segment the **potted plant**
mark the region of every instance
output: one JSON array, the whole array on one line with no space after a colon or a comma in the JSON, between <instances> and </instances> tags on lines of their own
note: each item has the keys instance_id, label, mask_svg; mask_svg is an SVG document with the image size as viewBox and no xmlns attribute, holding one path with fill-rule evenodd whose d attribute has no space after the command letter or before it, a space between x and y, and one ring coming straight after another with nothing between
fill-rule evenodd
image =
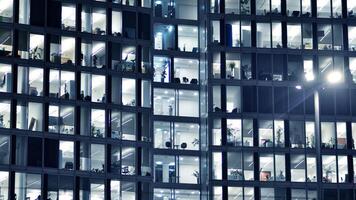
<instances>
[{"instance_id":1,"label":"potted plant","mask_svg":"<svg viewBox=\"0 0 356 200\"><path fill-rule=\"evenodd\" d=\"M230 71L230 78L233 79L234 78L235 64L236 66L235 62L231 62L229 65Z\"/></svg>"},{"instance_id":2,"label":"potted plant","mask_svg":"<svg viewBox=\"0 0 356 200\"><path fill-rule=\"evenodd\" d=\"M167 75L166 71L167 67L166 63L165 66L164 64L161 68L161 82L163 83Z\"/></svg>"},{"instance_id":3,"label":"potted plant","mask_svg":"<svg viewBox=\"0 0 356 200\"><path fill-rule=\"evenodd\" d=\"M201 183L200 182L200 175L199 171L195 170L194 169L193 175L196 179L197 180L197 184Z\"/></svg>"},{"instance_id":4,"label":"potted plant","mask_svg":"<svg viewBox=\"0 0 356 200\"><path fill-rule=\"evenodd\" d=\"M200 143L199 139L195 138L192 143L194 147L197 145L199 145L199 141Z\"/></svg>"},{"instance_id":5,"label":"potted plant","mask_svg":"<svg viewBox=\"0 0 356 200\"><path fill-rule=\"evenodd\" d=\"M233 134L235 130L235 129L228 127L227 128L227 133L226 131L227 139L227 143L228 145L232 145L232 146L234 145L234 141L233 140L234 134Z\"/></svg>"},{"instance_id":6,"label":"potted plant","mask_svg":"<svg viewBox=\"0 0 356 200\"><path fill-rule=\"evenodd\" d=\"M283 129L280 127L278 127L277 130L276 134L277 142L276 146L279 147L283 147L283 141L282 143L281 138L283 133Z\"/></svg>"}]
</instances>

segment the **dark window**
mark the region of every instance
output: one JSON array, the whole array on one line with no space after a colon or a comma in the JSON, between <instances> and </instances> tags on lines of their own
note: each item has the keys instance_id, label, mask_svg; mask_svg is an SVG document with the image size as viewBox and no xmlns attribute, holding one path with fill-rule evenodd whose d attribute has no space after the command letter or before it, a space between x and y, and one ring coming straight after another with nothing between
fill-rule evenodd
<instances>
[{"instance_id":1,"label":"dark window","mask_svg":"<svg viewBox=\"0 0 356 200\"><path fill-rule=\"evenodd\" d=\"M322 90L320 90L319 95L320 109L320 113L323 115L333 115L334 113L334 101L335 103L334 96L334 90L332 89L326 88Z\"/></svg>"},{"instance_id":2,"label":"dark window","mask_svg":"<svg viewBox=\"0 0 356 200\"><path fill-rule=\"evenodd\" d=\"M61 2L59 1L52 0L47 2L47 9L48 7L47 14L48 12L47 22L48 26L56 28L61 28Z\"/></svg>"},{"instance_id":3,"label":"dark window","mask_svg":"<svg viewBox=\"0 0 356 200\"><path fill-rule=\"evenodd\" d=\"M275 87L274 90L274 104L275 112L278 113L287 113L288 105L288 91L287 87Z\"/></svg>"},{"instance_id":4,"label":"dark window","mask_svg":"<svg viewBox=\"0 0 356 200\"><path fill-rule=\"evenodd\" d=\"M28 140L28 149L27 160L28 166L39 167L43 166L42 165L42 140L41 138L37 138L29 137Z\"/></svg>"},{"instance_id":5,"label":"dark window","mask_svg":"<svg viewBox=\"0 0 356 200\"><path fill-rule=\"evenodd\" d=\"M271 55L267 54L260 54L258 55L257 56L257 66L258 76L258 80L272 80L272 66Z\"/></svg>"},{"instance_id":6,"label":"dark window","mask_svg":"<svg viewBox=\"0 0 356 200\"><path fill-rule=\"evenodd\" d=\"M44 163L45 161L45 166L48 167L57 168L58 166L58 156L59 144L58 140L49 139L45 139L45 147L44 145L45 158Z\"/></svg>"},{"instance_id":7,"label":"dark window","mask_svg":"<svg viewBox=\"0 0 356 200\"><path fill-rule=\"evenodd\" d=\"M337 190L335 189L324 189L323 192L323 200L334 200L338 199L337 196L338 196L337 194Z\"/></svg>"},{"instance_id":8,"label":"dark window","mask_svg":"<svg viewBox=\"0 0 356 200\"><path fill-rule=\"evenodd\" d=\"M123 14L123 33L124 37L130 38L131 39L135 39L136 37L136 13L132 12L124 11Z\"/></svg>"},{"instance_id":9,"label":"dark window","mask_svg":"<svg viewBox=\"0 0 356 200\"><path fill-rule=\"evenodd\" d=\"M348 89L337 89L336 92L336 112L337 114L348 115L350 114L350 104L349 93Z\"/></svg>"},{"instance_id":10,"label":"dark window","mask_svg":"<svg viewBox=\"0 0 356 200\"><path fill-rule=\"evenodd\" d=\"M303 90L300 90L293 87L290 87L289 90L289 107L288 109L290 113L295 114L303 114L303 109L304 99Z\"/></svg>"},{"instance_id":11,"label":"dark window","mask_svg":"<svg viewBox=\"0 0 356 200\"><path fill-rule=\"evenodd\" d=\"M244 86L243 89L243 111L246 112L256 112L256 87L254 86Z\"/></svg>"},{"instance_id":12,"label":"dark window","mask_svg":"<svg viewBox=\"0 0 356 200\"><path fill-rule=\"evenodd\" d=\"M259 112L264 113L271 113L272 111L273 106L272 105L272 87L259 87L258 90L258 106Z\"/></svg>"},{"instance_id":13,"label":"dark window","mask_svg":"<svg viewBox=\"0 0 356 200\"><path fill-rule=\"evenodd\" d=\"M139 38L141 39L150 40L151 35L150 28L151 24L150 23L150 15L146 14L143 14L139 13L138 18L139 16L139 21L138 28Z\"/></svg>"}]
</instances>

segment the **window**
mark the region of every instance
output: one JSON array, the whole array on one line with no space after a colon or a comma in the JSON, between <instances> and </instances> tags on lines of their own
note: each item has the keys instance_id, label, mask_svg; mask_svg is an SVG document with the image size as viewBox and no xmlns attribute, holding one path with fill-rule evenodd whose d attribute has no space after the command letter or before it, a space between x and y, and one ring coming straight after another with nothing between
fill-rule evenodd
<instances>
[{"instance_id":1,"label":"window","mask_svg":"<svg viewBox=\"0 0 356 200\"><path fill-rule=\"evenodd\" d=\"M211 65L213 78L217 78L215 79L221 78L221 58L220 53L213 53L212 59L212 63Z\"/></svg>"},{"instance_id":2,"label":"window","mask_svg":"<svg viewBox=\"0 0 356 200\"><path fill-rule=\"evenodd\" d=\"M174 81L175 83L194 84L198 84L199 76L199 62L198 60L190 59L174 58ZM170 69L165 69L167 68L167 64L162 68L166 70L165 71L169 70L170 73ZM168 73L167 73L168 76L170 74ZM162 77L162 72L161 75Z\"/></svg>"},{"instance_id":3,"label":"window","mask_svg":"<svg viewBox=\"0 0 356 200\"><path fill-rule=\"evenodd\" d=\"M26 94L34 96L43 96L43 69L41 68L27 67L23 67L19 66L18 69L17 92L21 94Z\"/></svg>"},{"instance_id":4,"label":"window","mask_svg":"<svg viewBox=\"0 0 356 200\"><path fill-rule=\"evenodd\" d=\"M212 37L211 39L213 44L220 44L221 39L220 32L220 21L214 20L212 20L211 23L211 29Z\"/></svg>"},{"instance_id":5,"label":"window","mask_svg":"<svg viewBox=\"0 0 356 200\"><path fill-rule=\"evenodd\" d=\"M59 70L55 70L51 69L49 73L50 73L49 78L49 85L50 83L49 90L49 96L51 97L67 99L75 99L75 86L76 88L75 81L75 76L74 72Z\"/></svg>"},{"instance_id":6,"label":"window","mask_svg":"<svg viewBox=\"0 0 356 200\"><path fill-rule=\"evenodd\" d=\"M191 156L170 156L154 155L155 171L155 182L179 183L195 184L199 183L200 176L199 169L199 158ZM165 175L168 174L168 176Z\"/></svg>"},{"instance_id":7,"label":"window","mask_svg":"<svg viewBox=\"0 0 356 200\"><path fill-rule=\"evenodd\" d=\"M305 122L305 126L306 140L306 147L309 148L315 148L315 123L313 122Z\"/></svg>"},{"instance_id":8,"label":"window","mask_svg":"<svg viewBox=\"0 0 356 200\"><path fill-rule=\"evenodd\" d=\"M73 64L75 61L75 41L76 43L75 38L69 37L63 37L62 35L60 45L60 54L58 55L57 56L55 52L53 55L53 59L56 60L59 55L60 57L60 63L63 64ZM52 52L51 55L52 57Z\"/></svg>"},{"instance_id":9,"label":"window","mask_svg":"<svg viewBox=\"0 0 356 200\"><path fill-rule=\"evenodd\" d=\"M47 186L45 186L47 189L47 197L50 199L60 199L67 198L72 199L73 197L74 180L73 177L69 176L64 176L48 175L47 180L46 179Z\"/></svg>"},{"instance_id":10,"label":"window","mask_svg":"<svg viewBox=\"0 0 356 200\"><path fill-rule=\"evenodd\" d=\"M10 160L10 136L2 135L0 135L0 145L1 143L0 150L0 154L1 156L0 160L0 164L5 165L9 164ZM1 179L0 181L0 187L1 185ZM0 174L2 173L1 171Z\"/></svg>"},{"instance_id":11,"label":"window","mask_svg":"<svg viewBox=\"0 0 356 200\"><path fill-rule=\"evenodd\" d=\"M305 146L305 141L304 122L302 121L289 121L289 130L290 140L290 144L292 148L304 148Z\"/></svg>"},{"instance_id":12,"label":"window","mask_svg":"<svg viewBox=\"0 0 356 200\"><path fill-rule=\"evenodd\" d=\"M112 146L111 149L111 172L120 174L125 175L135 175L136 171L135 168L136 158L136 153L135 148L127 147L122 147L122 149L121 150L119 146Z\"/></svg>"},{"instance_id":13,"label":"window","mask_svg":"<svg viewBox=\"0 0 356 200\"><path fill-rule=\"evenodd\" d=\"M271 28L269 23L257 23L256 42L256 47L263 48L271 48Z\"/></svg>"},{"instance_id":14,"label":"window","mask_svg":"<svg viewBox=\"0 0 356 200\"><path fill-rule=\"evenodd\" d=\"M228 164L227 169L228 179L231 180L253 180L253 168L254 164L253 159L253 154L251 153L244 153L244 154L236 152L228 152L227 154L227 158Z\"/></svg>"},{"instance_id":15,"label":"window","mask_svg":"<svg viewBox=\"0 0 356 200\"><path fill-rule=\"evenodd\" d=\"M122 112L122 113L114 109L111 113L111 137L115 139L133 140L134 142L136 139L136 115L133 113Z\"/></svg>"},{"instance_id":16,"label":"window","mask_svg":"<svg viewBox=\"0 0 356 200\"><path fill-rule=\"evenodd\" d=\"M199 27L178 25L178 50L185 52L190 52L197 53L199 49L198 48L198 28Z\"/></svg>"},{"instance_id":17,"label":"window","mask_svg":"<svg viewBox=\"0 0 356 200\"><path fill-rule=\"evenodd\" d=\"M25 32L26 31L19 31L18 36L19 43L18 46L18 50L17 54L20 58L25 59L43 60L44 58L44 35L37 34Z\"/></svg>"},{"instance_id":18,"label":"window","mask_svg":"<svg viewBox=\"0 0 356 200\"><path fill-rule=\"evenodd\" d=\"M241 1L227 0L225 0L225 13L228 14L236 14L249 15L251 12L251 4L250 0L243 1L239 2Z\"/></svg>"},{"instance_id":19,"label":"window","mask_svg":"<svg viewBox=\"0 0 356 200\"><path fill-rule=\"evenodd\" d=\"M227 144L233 146L242 146L242 139L241 128L242 124L240 119L227 119L227 128L226 132L227 136Z\"/></svg>"},{"instance_id":20,"label":"window","mask_svg":"<svg viewBox=\"0 0 356 200\"><path fill-rule=\"evenodd\" d=\"M336 125L336 129L337 149L345 149L347 148L347 144L346 129L346 123L344 122L337 122Z\"/></svg>"},{"instance_id":21,"label":"window","mask_svg":"<svg viewBox=\"0 0 356 200\"><path fill-rule=\"evenodd\" d=\"M220 0L210 0L210 12L213 13L220 13Z\"/></svg>"},{"instance_id":22,"label":"window","mask_svg":"<svg viewBox=\"0 0 356 200\"><path fill-rule=\"evenodd\" d=\"M154 139L155 137L154 144L155 148L170 148L186 150L199 150L200 143L199 140L199 125L191 123L174 123L158 121L154 121Z\"/></svg>"},{"instance_id":23,"label":"window","mask_svg":"<svg viewBox=\"0 0 356 200\"><path fill-rule=\"evenodd\" d=\"M332 17L331 12L331 0L317 0L317 17L330 18Z\"/></svg>"},{"instance_id":24,"label":"window","mask_svg":"<svg viewBox=\"0 0 356 200\"><path fill-rule=\"evenodd\" d=\"M305 182L306 168L305 156L302 154L296 154L291 156L290 160L291 159L290 163L291 169L291 181L294 182Z\"/></svg>"},{"instance_id":25,"label":"window","mask_svg":"<svg viewBox=\"0 0 356 200\"><path fill-rule=\"evenodd\" d=\"M273 121L265 120L261 120L258 122L259 130L258 128L259 140L259 146L262 147L272 147L274 146L273 139Z\"/></svg>"},{"instance_id":26,"label":"window","mask_svg":"<svg viewBox=\"0 0 356 200\"><path fill-rule=\"evenodd\" d=\"M312 24L308 24L304 23L303 25L302 23L302 40L303 44L302 45L303 49L313 49L313 33Z\"/></svg>"},{"instance_id":27,"label":"window","mask_svg":"<svg viewBox=\"0 0 356 200\"><path fill-rule=\"evenodd\" d=\"M307 170L307 182L316 182L317 180L316 175L317 177L316 172L316 157L312 155L307 155L307 164L306 162Z\"/></svg>"},{"instance_id":28,"label":"window","mask_svg":"<svg viewBox=\"0 0 356 200\"><path fill-rule=\"evenodd\" d=\"M345 72L344 71L344 57L340 56L333 56L335 57L327 56L319 56L319 71L323 78L327 78L327 74L332 71L337 71L341 73ZM341 81L345 80L344 79L343 75L341 78ZM332 106L330 109L331 110L333 110ZM323 102L323 99L320 101Z\"/></svg>"},{"instance_id":29,"label":"window","mask_svg":"<svg viewBox=\"0 0 356 200\"><path fill-rule=\"evenodd\" d=\"M11 56L12 54L12 48L13 50L12 41L12 32L8 30L1 28L0 29L0 56Z\"/></svg>"},{"instance_id":30,"label":"window","mask_svg":"<svg viewBox=\"0 0 356 200\"><path fill-rule=\"evenodd\" d=\"M12 92L12 83L13 77L12 70L12 66L8 64L4 64L0 63L0 92Z\"/></svg>"},{"instance_id":31,"label":"window","mask_svg":"<svg viewBox=\"0 0 356 200\"><path fill-rule=\"evenodd\" d=\"M101 8L94 8L88 7L84 5L82 9L81 15L82 21L82 32L95 33L93 34L105 35L106 33L106 10Z\"/></svg>"},{"instance_id":32,"label":"window","mask_svg":"<svg viewBox=\"0 0 356 200\"><path fill-rule=\"evenodd\" d=\"M243 146L253 146L253 137L254 133L253 124L253 120L251 119L243 119L242 121L243 125L242 129L243 139Z\"/></svg>"},{"instance_id":33,"label":"window","mask_svg":"<svg viewBox=\"0 0 356 200\"><path fill-rule=\"evenodd\" d=\"M301 0L302 2L302 17L310 17L311 15L311 0Z\"/></svg>"},{"instance_id":34,"label":"window","mask_svg":"<svg viewBox=\"0 0 356 200\"><path fill-rule=\"evenodd\" d=\"M30 0L20 0L19 3L19 23L22 24L29 24L30 22Z\"/></svg>"},{"instance_id":35,"label":"window","mask_svg":"<svg viewBox=\"0 0 356 200\"><path fill-rule=\"evenodd\" d=\"M112 43L111 60L111 67L113 70L125 72L135 72L136 68L136 47L134 46L129 46L123 45L116 43Z\"/></svg>"},{"instance_id":36,"label":"window","mask_svg":"<svg viewBox=\"0 0 356 200\"><path fill-rule=\"evenodd\" d=\"M122 32L123 26L123 22L122 17L123 19L122 12L118 11L112 11L112 25L111 23L112 30L112 34L115 36L122 36L123 30Z\"/></svg>"},{"instance_id":37,"label":"window","mask_svg":"<svg viewBox=\"0 0 356 200\"><path fill-rule=\"evenodd\" d=\"M0 171L1 180L0 181L1 194L4 199L9 199L9 195L8 197L9 191L8 192L9 188L9 173L5 171Z\"/></svg>"},{"instance_id":38,"label":"window","mask_svg":"<svg viewBox=\"0 0 356 200\"><path fill-rule=\"evenodd\" d=\"M166 82L166 83L171 82L171 71L172 67L171 58L167 57L156 56L153 58L154 62L154 81L163 83ZM180 83L180 80L179 81Z\"/></svg>"},{"instance_id":39,"label":"window","mask_svg":"<svg viewBox=\"0 0 356 200\"><path fill-rule=\"evenodd\" d=\"M128 106L135 106L136 104L136 81L137 80L133 79L122 78L122 98L122 104Z\"/></svg>"},{"instance_id":40,"label":"window","mask_svg":"<svg viewBox=\"0 0 356 200\"><path fill-rule=\"evenodd\" d=\"M80 165L79 169L81 170L90 171L98 173L103 173L105 169L105 146L101 144L90 144L85 142L81 142L83 143L80 143Z\"/></svg>"},{"instance_id":41,"label":"window","mask_svg":"<svg viewBox=\"0 0 356 200\"><path fill-rule=\"evenodd\" d=\"M104 42L96 41L92 41L82 40L81 47L81 65L84 66L100 68L104 68L106 65L106 54L105 50L106 46Z\"/></svg>"},{"instance_id":42,"label":"window","mask_svg":"<svg viewBox=\"0 0 356 200\"><path fill-rule=\"evenodd\" d=\"M272 25L272 47L275 48L282 48L282 28L281 23L273 22Z\"/></svg>"},{"instance_id":43,"label":"window","mask_svg":"<svg viewBox=\"0 0 356 200\"><path fill-rule=\"evenodd\" d=\"M2 9L0 11L0 22L6 22L11 23L13 20L13 4L14 4L13 0L0 0L0 5L2 5Z\"/></svg>"},{"instance_id":44,"label":"window","mask_svg":"<svg viewBox=\"0 0 356 200\"><path fill-rule=\"evenodd\" d=\"M156 188L154 189L153 200L169 199L170 198L182 199L199 200L200 198L200 191L196 190L192 190L174 189L170 189Z\"/></svg>"},{"instance_id":45,"label":"window","mask_svg":"<svg viewBox=\"0 0 356 200\"><path fill-rule=\"evenodd\" d=\"M81 86L80 99L82 100L96 102L106 102L105 85L105 76L99 75L89 74L85 73L81 73Z\"/></svg>"},{"instance_id":46,"label":"window","mask_svg":"<svg viewBox=\"0 0 356 200\"><path fill-rule=\"evenodd\" d=\"M115 180L110 180L110 191L111 199L116 200L124 199L131 200L135 200L136 198L136 188L135 183L131 182Z\"/></svg>"},{"instance_id":47,"label":"window","mask_svg":"<svg viewBox=\"0 0 356 200\"><path fill-rule=\"evenodd\" d=\"M320 24L319 23L317 32L318 38L318 49L321 50L333 50L331 49L338 50L342 50L343 48L343 29L341 25L334 25Z\"/></svg>"},{"instance_id":48,"label":"window","mask_svg":"<svg viewBox=\"0 0 356 200\"><path fill-rule=\"evenodd\" d=\"M219 119L214 119L213 123L212 134L213 142L212 140L212 145L221 145L221 120Z\"/></svg>"},{"instance_id":49,"label":"window","mask_svg":"<svg viewBox=\"0 0 356 200\"><path fill-rule=\"evenodd\" d=\"M356 27L354 26L348 26L348 38L349 50L352 51L356 51Z\"/></svg>"},{"instance_id":50,"label":"window","mask_svg":"<svg viewBox=\"0 0 356 200\"><path fill-rule=\"evenodd\" d=\"M212 175L213 179L217 180L221 180L222 178L222 153L220 152L213 152L212 155L212 162L211 166L212 168L212 172L213 174Z\"/></svg>"},{"instance_id":51,"label":"window","mask_svg":"<svg viewBox=\"0 0 356 200\"><path fill-rule=\"evenodd\" d=\"M17 120L16 124L16 128L21 129L33 131L42 131L43 129L43 108L41 103L27 102L17 102L17 108L16 106L17 113L16 118Z\"/></svg>"},{"instance_id":52,"label":"window","mask_svg":"<svg viewBox=\"0 0 356 200\"><path fill-rule=\"evenodd\" d=\"M294 182L315 182L317 181L316 174L316 160L315 156L310 155L298 154L291 154L290 160L291 174L291 181Z\"/></svg>"},{"instance_id":53,"label":"window","mask_svg":"<svg viewBox=\"0 0 356 200\"><path fill-rule=\"evenodd\" d=\"M288 48L296 49L300 49L301 47L302 36L301 25L299 24L289 24L291 23L287 24L287 39L288 43L287 44Z\"/></svg>"},{"instance_id":54,"label":"window","mask_svg":"<svg viewBox=\"0 0 356 200\"><path fill-rule=\"evenodd\" d=\"M167 89L162 89L154 88L154 115L172 115L183 116L198 117L199 113L199 96L197 91L183 90L176 91ZM178 109L183 108L185 109Z\"/></svg>"},{"instance_id":55,"label":"window","mask_svg":"<svg viewBox=\"0 0 356 200\"><path fill-rule=\"evenodd\" d=\"M230 21L232 22L227 22L226 27L226 40L227 44L225 44L229 47L249 47L251 44L251 26L249 21Z\"/></svg>"},{"instance_id":56,"label":"window","mask_svg":"<svg viewBox=\"0 0 356 200\"><path fill-rule=\"evenodd\" d=\"M161 1L155 1L154 6L154 11L155 17L173 18L180 19L197 20L197 0L190 0L192 1L184 0L176 1L172 2L167 0L163 0Z\"/></svg>"},{"instance_id":57,"label":"window","mask_svg":"<svg viewBox=\"0 0 356 200\"><path fill-rule=\"evenodd\" d=\"M241 91L239 86L226 86L226 111L229 112L236 113L240 113L241 111Z\"/></svg>"},{"instance_id":58,"label":"window","mask_svg":"<svg viewBox=\"0 0 356 200\"><path fill-rule=\"evenodd\" d=\"M74 142L70 141L60 141L59 144L59 164L59 168L61 169L74 170Z\"/></svg>"},{"instance_id":59,"label":"window","mask_svg":"<svg viewBox=\"0 0 356 200\"><path fill-rule=\"evenodd\" d=\"M90 109L85 107L81 107L80 114L80 125L81 135L96 137L100 138L105 137L105 110L99 109Z\"/></svg>"},{"instance_id":60,"label":"window","mask_svg":"<svg viewBox=\"0 0 356 200\"><path fill-rule=\"evenodd\" d=\"M11 120L10 116L11 112L11 102L6 100L2 100L1 102L0 100L0 128L10 128L10 124Z\"/></svg>"},{"instance_id":61,"label":"window","mask_svg":"<svg viewBox=\"0 0 356 200\"><path fill-rule=\"evenodd\" d=\"M62 28L63 30L74 31L76 30L76 6L73 4L62 4L61 17Z\"/></svg>"},{"instance_id":62,"label":"window","mask_svg":"<svg viewBox=\"0 0 356 200\"><path fill-rule=\"evenodd\" d=\"M348 160L347 156L344 156L340 155L336 158L338 158L338 162L337 160L338 166L338 182L341 183L345 183L350 182L349 178L348 167Z\"/></svg>"},{"instance_id":63,"label":"window","mask_svg":"<svg viewBox=\"0 0 356 200\"><path fill-rule=\"evenodd\" d=\"M260 166L260 181L285 181L285 156L276 154L275 155L271 154L260 154L259 160Z\"/></svg>"},{"instance_id":64,"label":"window","mask_svg":"<svg viewBox=\"0 0 356 200\"><path fill-rule=\"evenodd\" d=\"M332 14L334 18L342 18L342 1L340 0L332 0Z\"/></svg>"},{"instance_id":65,"label":"window","mask_svg":"<svg viewBox=\"0 0 356 200\"><path fill-rule=\"evenodd\" d=\"M226 78L233 79L241 79L241 61L240 54L234 53L226 53ZM217 78L219 78L218 76Z\"/></svg>"},{"instance_id":66,"label":"window","mask_svg":"<svg viewBox=\"0 0 356 200\"><path fill-rule=\"evenodd\" d=\"M352 0L347 0L347 9L348 17L355 17L356 11L356 2Z\"/></svg>"},{"instance_id":67,"label":"window","mask_svg":"<svg viewBox=\"0 0 356 200\"><path fill-rule=\"evenodd\" d=\"M105 183L105 181L101 179L87 178L79 178L79 184L78 182L79 188L79 200L96 199L104 199Z\"/></svg>"},{"instance_id":68,"label":"window","mask_svg":"<svg viewBox=\"0 0 356 200\"><path fill-rule=\"evenodd\" d=\"M40 174L35 174L19 173L15 173L15 192L14 192L17 198L18 199L22 199L35 200L39 198L41 198L41 189L42 185L41 176Z\"/></svg>"},{"instance_id":69,"label":"window","mask_svg":"<svg viewBox=\"0 0 356 200\"><path fill-rule=\"evenodd\" d=\"M256 3L256 14L259 15L265 15L270 14L271 9L270 8L270 0L262 1L264 0L257 0Z\"/></svg>"},{"instance_id":70,"label":"window","mask_svg":"<svg viewBox=\"0 0 356 200\"><path fill-rule=\"evenodd\" d=\"M332 122L321 122L321 141L322 139L321 147L324 148L335 148L335 124Z\"/></svg>"},{"instance_id":71,"label":"window","mask_svg":"<svg viewBox=\"0 0 356 200\"><path fill-rule=\"evenodd\" d=\"M328 183L336 183L337 181L336 156L328 155L322 155L322 181Z\"/></svg>"},{"instance_id":72,"label":"window","mask_svg":"<svg viewBox=\"0 0 356 200\"><path fill-rule=\"evenodd\" d=\"M301 0L288 0L286 1L287 7L287 15L293 17L299 17L301 13Z\"/></svg>"},{"instance_id":73,"label":"window","mask_svg":"<svg viewBox=\"0 0 356 200\"><path fill-rule=\"evenodd\" d=\"M61 106L54 105L50 105L48 109L49 114L48 119L48 131L51 132L65 134L74 134L74 122L75 120L74 107L70 106L60 105Z\"/></svg>"},{"instance_id":74,"label":"window","mask_svg":"<svg viewBox=\"0 0 356 200\"><path fill-rule=\"evenodd\" d=\"M154 27L154 49L159 50L174 50L176 49L175 44L175 27L172 25L155 24ZM183 48L180 49L183 51ZM180 45L184 45L184 42L183 44ZM190 40L189 43L191 42Z\"/></svg>"},{"instance_id":75,"label":"window","mask_svg":"<svg viewBox=\"0 0 356 200\"><path fill-rule=\"evenodd\" d=\"M198 91L184 90L179 90L178 95L178 100L179 104L177 105L178 107L178 116L195 117L199 117L199 96Z\"/></svg>"},{"instance_id":76,"label":"window","mask_svg":"<svg viewBox=\"0 0 356 200\"><path fill-rule=\"evenodd\" d=\"M228 160L227 166L228 164L227 168L228 180L243 180L244 176L243 177L242 159L242 153L234 152L228 152L227 155L227 162Z\"/></svg>"}]
</instances>

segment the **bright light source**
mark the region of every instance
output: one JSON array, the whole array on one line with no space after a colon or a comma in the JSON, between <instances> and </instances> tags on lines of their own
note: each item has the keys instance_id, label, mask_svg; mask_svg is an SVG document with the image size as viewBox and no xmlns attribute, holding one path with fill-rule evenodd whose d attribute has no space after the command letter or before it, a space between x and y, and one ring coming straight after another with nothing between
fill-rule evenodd
<instances>
[{"instance_id":1,"label":"bright light source","mask_svg":"<svg viewBox=\"0 0 356 200\"><path fill-rule=\"evenodd\" d=\"M330 72L327 76L327 81L332 84L335 84L341 82L342 78L342 74L338 71L334 71Z\"/></svg>"},{"instance_id":2,"label":"bright light source","mask_svg":"<svg viewBox=\"0 0 356 200\"><path fill-rule=\"evenodd\" d=\"M306 73L305 76L306 81L308 81L309 82L314 80L314 74L312 73Z\"/></svg>"},{"instance_id":3,"label":"bright light source","mask_svg":"<svg viewBox=\"0 0 356 200\"><path fill-rule=\"evenodd\" d=\"M299 90L303 89L302 88L302 86L300 85L296 85L295 88Z\"/></svg>"}]
</instances>

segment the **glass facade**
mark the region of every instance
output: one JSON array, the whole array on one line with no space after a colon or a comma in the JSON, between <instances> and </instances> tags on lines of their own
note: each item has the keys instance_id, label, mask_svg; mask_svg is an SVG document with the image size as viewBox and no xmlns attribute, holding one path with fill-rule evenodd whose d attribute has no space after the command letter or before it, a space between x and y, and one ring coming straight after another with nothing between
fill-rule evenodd
<instances>
[{"instance_id":1,"label":"glass facade","mask_svg":"<svg viewBox=\"0 0 356 200\"><path fill-rule=\"evenodd\" d=\"M356 3L351 0L87 0L0 0L0 154L0 199L40 200L44 199L107 200L234 200L239 199L335 200L352 200L356 198L355 182L356 160L355 148L356 132L356 22Z\"/></svg>"}]
</instances>

